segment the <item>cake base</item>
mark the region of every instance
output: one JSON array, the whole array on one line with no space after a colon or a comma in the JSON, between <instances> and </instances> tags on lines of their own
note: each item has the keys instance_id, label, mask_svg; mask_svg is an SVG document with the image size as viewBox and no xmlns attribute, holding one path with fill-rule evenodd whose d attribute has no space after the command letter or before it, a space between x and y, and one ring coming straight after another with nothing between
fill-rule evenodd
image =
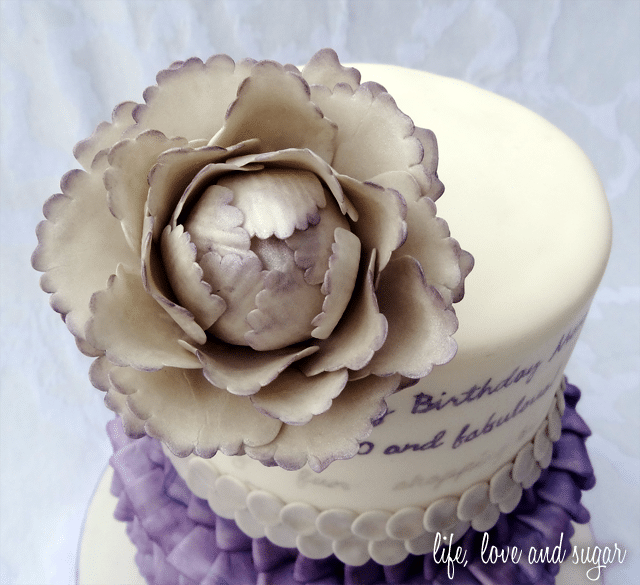
<instances>
[{"instance_id":1,"label":"cake base","mask_svg":"<svg viewBox=\"0 0 640 585\"><path fill-rule=\"evenodd\" d=\"M139 572L134 559L136 548L129 539L126 533L126 524L115 519L114 514L118 499L109 492L114 471L109 465L101 478L88 509L80 542L77 569L77 585L146 585L146 582ZM579 564L573 564L569 555L561 568L556 580L556 585L583 585L602 584L601 580L590 580L586 575L590 566ZM596 546L589 526L573 523L575 533L571 541L572 546L583 548Z\"/></svg>"}]
</instances>

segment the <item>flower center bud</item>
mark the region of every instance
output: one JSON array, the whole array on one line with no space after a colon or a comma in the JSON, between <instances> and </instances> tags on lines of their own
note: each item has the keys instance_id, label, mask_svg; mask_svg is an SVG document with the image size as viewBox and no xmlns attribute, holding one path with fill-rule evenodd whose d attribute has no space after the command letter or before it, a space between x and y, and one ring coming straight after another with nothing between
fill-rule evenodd
<instances>
[{"instance_id":1,"label":"flower center bud","mask_svg":"<svg viewBox=\"0 0 640 585\"><path fill-rule=\"evenodd\" d=\"M197 258L203 270L204 278L211 286L212 292L224 299L227 308L208 330L219 339L237 345L247 345L261 351L281 348L310 338L315 327L314 318L322 312L325 295L322 286L329 264L336 227L349 229L349 224L340 212L332 196L327 196L321 182L313 173L287 169L270 169L257 172L235 173L223 177L205 191L184 225L197 249Z\"/></svg>"}]
</instances>

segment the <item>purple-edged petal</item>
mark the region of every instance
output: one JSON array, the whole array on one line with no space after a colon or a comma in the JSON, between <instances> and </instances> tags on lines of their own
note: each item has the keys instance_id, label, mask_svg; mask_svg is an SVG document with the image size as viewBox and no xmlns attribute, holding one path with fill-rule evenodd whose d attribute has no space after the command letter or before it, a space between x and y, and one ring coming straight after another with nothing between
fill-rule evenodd
<instances>
[{"instance_id":1,"label":"purple-edged petal","mask_svg":"<svg viewBox=\"0 0 640 585\"><path fill-rule=\"evenodd\" d=\"M254 65L249 78L245 79L238 91L238 96L229 109L224 125L218 134L212 139L211 144L227 146L252 138L260 139L260 152L271 152L286 148L310 149L327 162L331 162L335 151L336 126L330 120L326 119L318 108L309 98L309 87L302 77L285 70L281 65L267 60Z\"/></svg>"},{"instance_id":2,"label":"purple-edged petal","mask_svg":"<svg viewBox=\"0 0 640 585\"><path fill-rule=\"evenodd\" d=\"M89 305L94 292L104 289L110 276L114 273L117 265L121 262L133 267L139 265L139 258L133 254L126 242L119 222L110 213L106 203L106 192L102 183L102 171L106 165L106 157L102 156L101 165L91 173L78 170L71 171L62 178L61 185L62 193L52 196L45 204L43 210L46 220L40 223L37 230L39 243L32 257L32 264L35 269L46 273L40 278L43 291L51 293L51 306L58 312L62 314L69 329L78 339L85 340L85 326L91 316Z\"/></svg>"},{"instance_id":3,"label":"purple-edged petal","mask_svg":"<svg viewBox=\"0 0 640 585\"><path fill-rule=\"evenodd\" d=\"M304 279L309 284L322 284L325 278L325 274L329 266L329 259L332 253L332 245L335 240L335 229L350 230L350 224L340 212L336 205L331 202L321 211L321 220L319 225L310 226L303 232L298 230L290 237L286 239L287 246L294 251L294 260L296 265L304 271Z\"/></svg>"},{"instance_id":4,"label":"purple-edged petal","mask_svg":"<svg viewBox=\"0 0 640 585\"><path fill-rule=\"evenodd\" d=\"M142 284L149 297L155 300L160 308L161 307L192 341L201 344L206 343L206 334L203 328L197 323L194 315L187 309L176 303L174 292L170 289L160 252L152 237L154 222L154 217L146 217L143 227L142 257L141 262Z\"/></svg>"},{"instance_id":5,"label":"purple-edged petal","mask_svg":"<svg viewBox=\"0 0 640 585\"><path fill-rule=\"evenodd\" d=\"M407 201L416 200L422 197L427 197L436 201L444 191L444 187L437 175L438 153L436 138L432 131L416 127L412 136L419 140L423 152L422 161L404 170L388 170L371 178L371 182L399 191Z\"/></svg>"},{"instance_id":6,"label":"purple-edged petal","mask_svg":"<svg viewBox=\"0 0 640 585\"><path fill-rule=\"evenodd\" d=\"M211 292L211 286L203 280L203 271L196 261L196 248L190 241L189 234L184 232L183 226L178 226L172 231L170 226L166 226L163 233L161 246L164 268L175 295L181 305L189 310L194 316L197 323L206 331L222 314L226 308L226 303L221 297Z\"/></svg>"},{"instance_id":7,"label":"purple-edged petal","mask_svg":"<svg viewBox=\"0 0 640 585\"><path fill-rule=\"evenodd\" d=\"M75 340L76 345L79 351L86 356L93 358L102 356L105 353L95 348L87 341L83 339L76 337Z\"/></svg>"},{"instance_id":8,"label":"purple-edged petal","mask_svg":"<svg viewBox=\"0 0 640 585\"><path fill-rule=\"evenodd\" d=\"M360 241L356 235L342 228L335 228L335 242L331 247L333 254L329 259L329 266L323 281L322 293L326 295L323 304L321 313L316 316L312 322L315 328L312 332L312 336L318 339L327 339L341 318L351 298L356 281L360 260L360 254L361 248Z\"/></svg>"},{"instance_id":9,"label":"purple-edged petal","mask_svg":"<svg viewBox=\"0 0 640 585\"><path fill-rule=\"evenodd\" d=\"M236 63L227 55L217 55L204 62L195 58L179 63L175 63L171 68L161 71L157 76L157 86L148 87L144 94L145 104L135 109L134 116L141 130L151 128L159 130L167 136L182 136L189 140L201 138L210 138L222 127L227 109L236 97L236 93L243 80L249 75L253 62L248 60Z\"/></svg>"},{"instance_id":10,"label":"purple-edged petal","mask_svg":"<svg viewBox=\"0 0 640 585\"><path fill-rule=\"evenodd\" d=\"M381 311L388 320L388 334L384 346L377 352L365 371L380 376L384 376L398 372L404 376L415 379L426 376L434 365L446 363L454 357L458 346L451 337L457 328L457 320L453 311L447 308L437 291L426 284L419 264L413 257L405 256L391 261L381 276L377 292Z\"/></svg>"},{"instance_id":11,"label":"purple-edged petal","mask_svg":"<svg viewBox=\"0 0 640 585\"><path fill-rule=\"evenodd\" d=\"M255 408L267 415L276 418L289 425L302 425L307 423L315 416L321 414L330 408L333 400L341 393L347 382L348 374L346 369L333 372L327 372L311 377L307 377L295 368L287 368L276 379L251 397L252 402Z\"/></svg>"},{"instance_id":12,"label":"purple-edged petal","mask_svg":"<svg viewBox=\"0 0 640 585\"><path fill-rule=\"evenodd\" d=\"M112 123L104 122L99 124L93 134L88 138L77 143L74 149L74 156L85 170L90 170L96 155L101 152L110 149L114 144L120 140L124 131L135 123L132 113L138 104L131 102L123 102L114 108L112 115Z\"/></svg>"},{"instance_id":13,"label":"purple-edged petal","mask_svg":"<svg viewBox=\"0 0 640 585\"><path fill-rule=\"evenodd\" d=\"M106 289L94 294L91 300L92 318L87 327L87 337L93 346L106 352L106 356L112 363L122 366L129 366L142 370L155 370L168 365L183 368L201 368L200 363L192 354L178 344L178 339L185 339L185 335L178 325L172 320L146 292L142 285L139 273L132 272L121 265L110 279Z\"/></svg>"},{"instance_id":14,"label":"purple-edged petal","mask_svg":"<svg viewBox=\"0 0 640 585\"><path fill-rule=\"evenodd\" d=\"M176 207L184 204L183 196L192 181L207 165L221 163L231 156L243 154L255 147L255 140L244 143L238 144L228 149L217 147L206 147L195 149L185 147L167 151L158 157L157 163L151 170L148 177L149 185L147 208L147 214L156 218L156 227L153 236L154 240L159 239L161 232L169 222ZM240 170L233 165L226 170Z\"/></svg>"},{"instance_id":15,"label":"purple-edged petal","mask_svg":"<svg viewBox=\"0 0 640 585\"><path fill-rule=\"evenodd\" d=\"M149 187L147 175L161 153L172 148L182 147L187 143L184 139L168 139L160 132L151 130L142 133L134 139L128 139L117 143L109 152L108 158L110 167L104 172L104 185L108 192L109 207L114 216L120 220L126 237L132 249L139 254L142 235L142 224Z\"/></svg>"},{"instance_id":16,"label":"purple-edged petal","mask_svg":"<svg viewBox=\"0 0 640 585\"><path fill-rule=\"evenodd\" d=\"M108 391L110 387L109 376L109 372L113 366L109 360L103 355L94 360L91 365L89 371L89 377L91 382L94 387L104 392Z\"/></svg>"},{"instance_id":17,"label":"purple-edged petal","mask_svg":"<svg viewBox=\"0 0 640 585\"><path fill-rule=\"evenodd\" d=\"M442 219L436 216L436 207L432 200L426 197L410 203L407 215L408 235L404 245L396 251L395 256L410 255L419 261L422 267L426 282L436 288L447 305L451 305L453 298L453 291L459 287L464 276L460 266L461 249L457 241L450 237L450 233L447 223Z\"/></svg>"},{"instance_id":18,"label":"purple-edged petal","mask_svg":"<svg viewBox=\"0 0 640 585\"><path fill-rule=\"evenodd\" d=\"M239 172L258 171L263 169L263 165L247 165L240 167L232 163L222 161L208 164L198 171L182 194L173 211L170 223L173 227L192 215L191 210L206 194L209 189L213 187L218 187L217 182L226 175L235 174ZM227 159L230 151L226 151ZM235 146L240 149L240 144Z\"/></svg>"},{"instance_id":19,"label":"purple-edged petal","mask_svg":"<svg viewBox=\"0 0 640 585\"><path fill-rule=\"evenodd\" d=\"M411 173L404 171L388 171L375 176L371 180L372 183L379 185L387 189L391 189L400 193L406 203L415 202L423 196L420 187L418 183Z\"/></svg>"},{"instance_id":20,"label":"purple-edged petal","mask_svg":"<svg viewBox=\"0 0 640 585\"><path fill-rule=\"evenodd\" d=\"M372 429L371 421L382 415L386 409L384 399L396 390L400 381L399 375L382 378L371 376L362 380L349 382L340 395L333 400L332 407L327 411L313 418L305 425L284 425L275 441L260 447L249 447L245 450L249 456L266 464L276 464L287 470L296 470L308 463L312 470L320 472L335 460L352 458L357 452L361 442L368 437Z\"/></svg>"},{"instance_id":21,"label":"purple-edged petal","mask_svg":"<svg viewBox=\"0 0 640 585\"><path fill-rule=\"evenodd\" d=\"M254 252L249 251L243 255L229 253L223 256L215 252L209 252L202 257L199 263L203 270L205 280L209 283L216 294L226 301L226 310L216 321L210 329L213 334L230 343L235 343L239 345L246 345L245 334L250 331L250 327L245 318L256 306L256 296L264 287L264 280L267 272L263 270L262 264Z\"/></svg>"},{"instance_id":22,"label":"purple-edged petal","mask_svg":"<svg viewBox=\"0 0 640 585\"><path fill-rule=\"evenodd\" d=\"M316 375L324 371L334 371L345 367L354 370L359 370L365 367L370 361L374 354L385 342L387 334L387 320L379 311L373 284L373 266L375 262L375 254L372 254L368 268L356 286L352 299L343 317L328 339L317 342L320 347L319 352L307 360L301 368L306 375Z\"/></svg>"},{"instance_id":23,"label":"purple-edged petal","mask_svg":"<svg viewBox=\"0 0 640 585\"><path fill-rule=\"evenodd\" d=\"M318 208L324 208L327 202L322 184L313 173L306 171L294 171L290 169L266 169L260 172L227 175L218 180L218 185L230 189L233 193L233 205L239 209L244 216L243 227L251 237L266 239L274 235L281 240L290 237L295 230L305 230L311 225L317 224L319 220Z\"/></svg>"},{"instance_id":24,"label":"purple-edged petal","mask_svg":"<svg viewBox=\"0 0 640 585\"><path fill-rule=\"evenodd\" d=\"M460 301L464 295L464 281L474 265L473 257L467 252L461 249L456 240L449 237L447 223L435 216L436 208L431 198L423 197L420 187L414 176L406 172L394 171L374 177L373 182L389 189L393 189L401 193L408 206L407 217L407 230L408 236L403 246L394 252L393 256L412 255L421 262L427 282L436 287L447 304Z\"/></svg>"},{"instance_id":25,"label":"purple-edged petal","mask_svg":"<svg viewBox=\"0 0 640 585\"><path fill-rule=\"evenodd\" d=\"M304 273L295 266L287 271L272 270L265 275L264 288L255 298L256 308L247 315L247 321L251 329L245 336L246 342L255 349L261 351L283 347L310 338L313 327L312 321L322 308L324 297L320 288L316 285L309 285L304 278ZM286 246L285 242L280 242L281 246Z\"/></svg>"},{"instance_id":26,"label":"purple-edged petal","mask_svg":"<svg viewBox=\"0 0 640 585\"><path fill-rule=\"evenodd\" d=\"M364 182L383 172L394 170L409 170L413 166L422 162L423 148L419 139L413 136L414 125L410 118L400 111L392 97L383 92L376 94L368 85L361 85L355 92L345 85L337 85L332 92L324 88L311 87L313 101L318 105L325 115L338 125L337 150L331 164L337 172Z\"/></svg>"},{"instance_id":27,"label":"purple-edged petal","mask_svg":"<svg viewBox=\"0 0 640 585\"><path fill-rule=\"evenodd\" d=\"M438 177L437 173L438 157L438 148L435 134L430 130L416 127L413 134L421 143L423 150L423 156L420 163L411 167L410 171L419 184L423 195L435 201L441 196L444 191L444 186Z\"/></svg>"},{"instance_id":28,"label":"purple-edged petal","mask_svg":"<svg viewBox=\"0 0 640 585\"><path fill-rule=\"evenodd\" d=\"M185 223L185 227L198 251L198 258L210 251L214 251L222 256L230 253L244 255L249 252L251 243L249 234L241 227L245 217L238 208L230 204L233 199L233 192L218 185L212 185L206 189L195 205Z\"/></svg>"},{"instance_id":29,"label":"purple-edged petal","mask_svg":"<svg viewBox=\"0 0 640 585\"><path fill-rule=\"evenodd\" d=\"M311 85L315 84L327 86L331 90L337 83L346 83L354 90L359 86L361 77L360 73L356 68L342 66L335 51L329 48L325 48L317 52L303 68L302 73L303 78Z\"/></svg>"},{"instance_id":30,"label":"purple-edged petal","mask_svg":"<svg viewBox=\"0 0 640 585\"><path fill-rule=\"evenodd\" d=\"M461 279L457 287L452 292L452 299L454 303L459 302L464 297L465 289L465 280L473 268L475 261L473 256L468 252L462 249L460 252L459 264L461 272Z\"/></svg>"},{"instance_id":31,"label":"purple-edged petal","mask_svg":"<svg viewBox=\"0 0 640 585\"><path fill-rule=\"evenodd\" d=\"M289 348L264 352L257 352L245 346L232 346L212 340L203 347L197 350L196 354L202 365L204 375L210 383L233 394L246 396L254 394L262 388L275 380L277 376L293 363L317 351L317 346Z\"/></svg>"},{"instance_id":32,"label":"purple-edged petal","mask_svg":"<svg viewBox=\"0 0 640 585\"><path fill-rule=\"evenodd\" d=\"M282 422L260 414L252 405L249 398L236 396L213 386L203 377L201 370L188 370L167 368L154 372L142 372L127 368L111 371L112 384L127 395L127 405L137 418L145 421L145 430L150 436L160 439L178 456L186 456L191 453L207 458L213 456L218 449L227 455L242 454L244 445L254 446L269 443L278 433Z\"/></svg>"},{"instance_id":33,"label":"purple-edged petal","mask_svg":"<svg viewBox=\"0 0 640 585\"><path fill-rule=\"evenodd\" d=\"M307 170L317 175L334 197L343 215L347 216L353 221L357 221L358 217L356 209L346 197L338 180L331 166L310 150L286 149L280 151L242 156L230 160L235 164L242 166L254 163L300 170Z\"/></svg>"},{"instance_id":34,"label":"purple-edged petal","mask_svg":"<svg viewBox=\"0 0 640 585\"><path fill-rule=\"evenodd\" d=\"M132 413L127 404L127 396L123 395L111 387L105 396L105 406L120 416L125 434L129 437L134 438L140 438L146 435L144 421L141 420Z\"/></svg>"},{"instance_id":35,"label":"purple-edged petal","mask_svg":"<svg viewBox=\"0 0 640 585\"><path fill-rule=\"evenodd\" d=\"M364 251L377 250L377 272L383 270L394 251L404 243L407 233L405 218L407 211L405 202L401 195L396 191L385 189L375 184L363 183L346 176L338 176L339 180L345 192L358 211L359 220L352 227L353 232L359 237Z\"/></svg>"}]
</instances>

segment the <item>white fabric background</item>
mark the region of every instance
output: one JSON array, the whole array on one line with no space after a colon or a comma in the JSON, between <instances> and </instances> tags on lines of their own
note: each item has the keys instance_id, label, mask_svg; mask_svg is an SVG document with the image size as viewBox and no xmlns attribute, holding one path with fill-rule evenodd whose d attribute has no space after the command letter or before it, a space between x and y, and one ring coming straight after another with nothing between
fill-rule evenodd
<instances>
[{"instance_id":1,"label":"white fabric background","mask_svg":"<svg viewBox=\"0 0 640 585\"><path fill-rule=\"evenodd\" d=\"M335 47L343 62L375 62L397 64L461 78L515 100L545 116L572 137L587 152L601 176L611 203L615 237L610 265L568 369L569 378L584 391L580 409L594 432L588 444L598 479L597 487L585 496L597 541L603 545L617 543L629 551L624 564L607 572L607 583L640 583L640 353L639 178L640 156L640 3L636 0L459 0L216 0L139 0L0 0L1 46L1 343L1 529L0 584L70 584L75 582L76 551L85 509L111 451L103 426L111 415L87 380L88 359L80 355L59 317L50 309L29 261L44 200L56 191L61 174L78 166L71 154L72 146L110 116L113 105L125 100L141 101L142 90L155 82L155 73L175 60L224 52L237 59L248 56L302 64L320 47Z\"/></svg>"}]
</instances>

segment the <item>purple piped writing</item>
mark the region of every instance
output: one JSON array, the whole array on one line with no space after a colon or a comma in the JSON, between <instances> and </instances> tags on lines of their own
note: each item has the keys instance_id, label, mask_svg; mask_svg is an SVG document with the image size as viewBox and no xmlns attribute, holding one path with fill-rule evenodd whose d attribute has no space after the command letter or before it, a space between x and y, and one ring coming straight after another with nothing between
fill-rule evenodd
<instances>
[{"instance_id":1,"label":"purple piped writing","mask_svg":"<svg viewBox=\"0 0 640 585\"><path fill-rule=\"evenodd\" d=\"M480 399L485 395L489 396L523 380L528 384L532 381L541 363L540 361L525 368L516 367L511 374L493 386L491 384L493 378L489 378L482 386L475 384L467 390L456 395L446 397L447 392L442 392L440 397L436 398L432 395L420 392L414 396L414 404L411 411L412 414L423 414L435 410L439 411L448 406L457 407Z\"/></svg>"},{"instance_id":2,"label":"purple piped writing","mask_svg":"<svg viewBox=\"0 0 640 585\"><path fill-rule=\"evenodd\" d=\"M586 314L572 329L562 335L562 336L558 343L556 348L551 356L548 361L552 361L554 357L562 351L569 342L573 340L580 331L586 318Z\"/></svg>"},{"instance_id":3,"label":"purple piped writing","mask_svg":"<svg viewBox=\"0 0 640 585\"><path fill-rule=\"evenodd\" d=\"M451 448L456 449L464 444L472 441L480 436L488 434L505 423L511 420L524 412L544 395L552 386L548 385L534 396L530 398L522 397L520 399L512 411L497 417L495 412L491 414L483 426L469 431L470 424L466 424L460 431L453 443Z\"/></svg>"},{"instance_id":4,"label":"purple piped writing","mask_svg":"<svg viewBox=\"0 0 640 585\"><path fill-rule=\"evenodd\" d=\"M440 430L433 438L426 442L421 444L410 444L408 443L401 447L397 445L391 445L384 450L384 455L389 455L403 453L410 450L413 451L424 451L437 448L444 444L443 439L446 433L446 430Z\"/></svg>"}]
</instances>

